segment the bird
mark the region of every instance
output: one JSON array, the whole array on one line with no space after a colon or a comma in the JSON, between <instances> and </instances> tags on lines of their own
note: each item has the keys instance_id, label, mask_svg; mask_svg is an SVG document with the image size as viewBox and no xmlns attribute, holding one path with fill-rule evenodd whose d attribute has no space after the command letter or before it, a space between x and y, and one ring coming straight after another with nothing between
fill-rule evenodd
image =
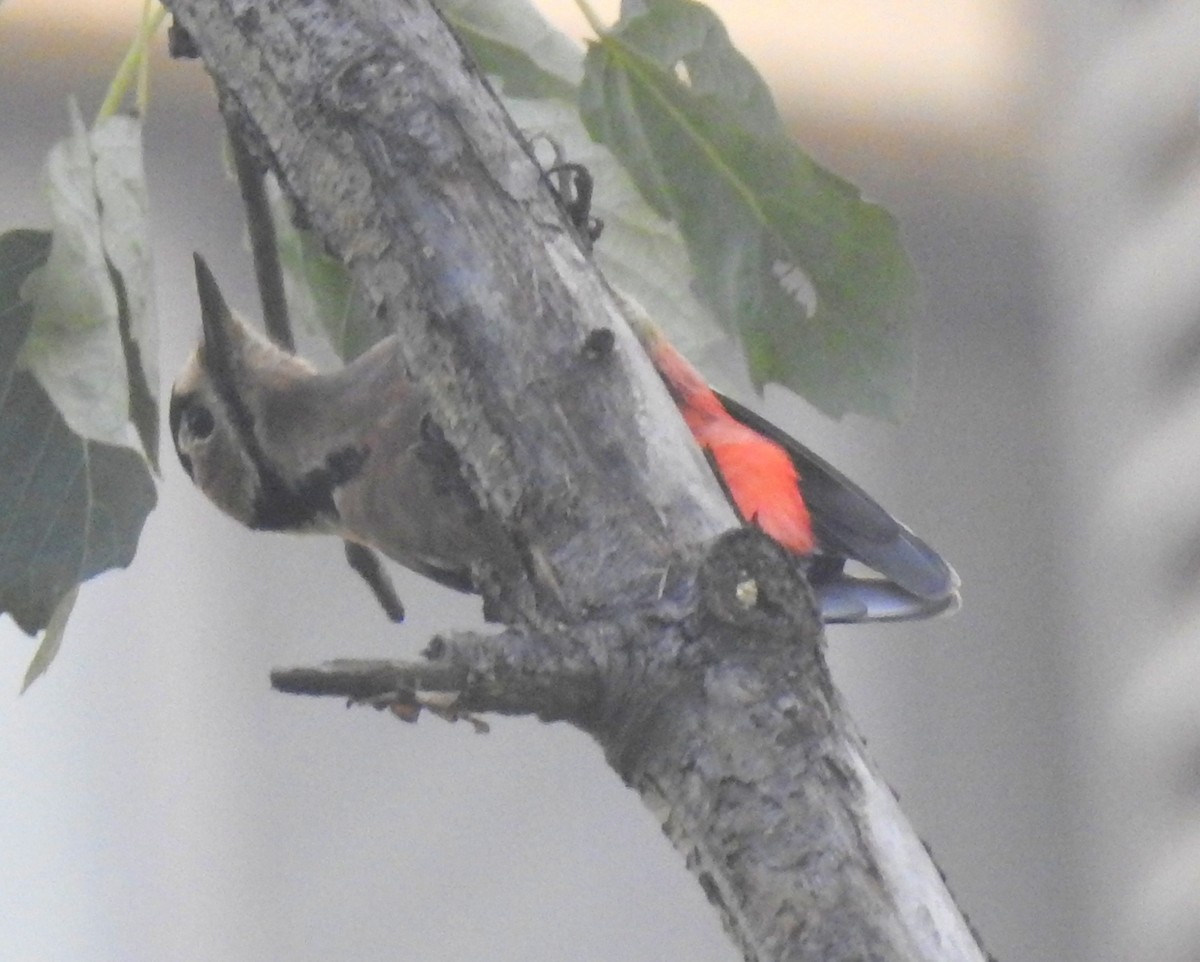
<instances>
[{"instance_id":1,"label":"bird","mask_svg":"<svg viewBox=\"0 0 1200 962\"><path fill-rule=\"evenodd\" d=\"M203 257L195 255L195 267L203 335L173 385L169 406L169 427L180 465L196 486L223 512L253 530L328 533L345 539L352 565L372 583L356 562L355 546L378 550L407 567L449 588L475 592L477 566L502 558L506 542L461 475L455 453L430 418L428 398L404 372L394 337L386 338L339 370L321 373L302 358L274 344L231 311Z\"/></svg>"},{"instance_id":2,"label":"bird","mask_svg":"<svg viewBox=\"0 0 1200 962\"><path fill-rule=\"evenodd\" d=\"M476 592L479 566L512 564L512 549L497 521L483 509L461 473L457 456L429 415L429 398L405 372L393 334L338 370L325 373L264 337L230 309L203 257L194 259L203 335L172 386L168 422L180 465L198 488L227 515L253 530L329 533L346 540L350 561L389 608L369 563L371 548L440 584L464 592ZM695 368L653 327L634 317L634 328L740 519L774 538L802 564L827 624L927 618L958 606L958 576L933 550L830 464L745 406L713 390ZM847 572L847 562L858 562L877 573L866 577Z\"/></svg>"},{"instance_id":3,"label":"bird","mask_svg":"<svg viewBox=\"0 0 1200 962\"><path fill-rule=\"evenodd\" d=\"M712 389L700 373L638 309L631 312L632 326L742 523L756 526L799 559L814 591L823 621L828 624L915 620L950 613L960 605L960 581L955 571L940 555L841 472L784 431L740 403ZM855 575L846 569L850 561L872 570L875 575Z\"/></svg>"}]
</instances>

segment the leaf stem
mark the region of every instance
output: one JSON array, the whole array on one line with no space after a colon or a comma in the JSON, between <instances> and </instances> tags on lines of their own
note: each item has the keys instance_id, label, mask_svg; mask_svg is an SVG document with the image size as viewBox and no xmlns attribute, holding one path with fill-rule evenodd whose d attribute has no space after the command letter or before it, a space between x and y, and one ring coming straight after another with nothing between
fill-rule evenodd
<instances>
[{"instance_id":1,"label":"leaf stem","mask_svg":"<svg viewBox=\"0 0 1200 962\"><path fill-rule=\"evenodd\" d=\"M587 0L575 0L576 5L597 37L603 37L607 29L602 21Z\"/></svg>"},{"instance_id":2,"label":"leaf stem","mask_svg":"<svg viewBox=\"0 0 1200 962\"><path fill-rule=\"evenodd\" d=\"M167 9L160 5L150 13L150 0L144 6L141 25L116 71L96 116L96 124L115 114L123 101L131 85L138 83L138 111L144 110L148 96L148 81L142 79L143 66L149 41L167 14Z\"/></svg>"},{"instance_id":3,"label":"leaf stem","mask_svg":"<svg viewBox=\"0 0 1200 962\"><path fill-rule=\"evenodd\" d=\"M149 42L149 36L146 36L143 53L138 62L137 81L135 97L136 110L139 116L146 116L149 104L149 57L145 52L145 47ZM155 0L143 0L142 23L142 34L152 19ZM159 6L163 11L167 8ZM157 23L151 32L157 28Z\"/></svg>"}]
</instances>

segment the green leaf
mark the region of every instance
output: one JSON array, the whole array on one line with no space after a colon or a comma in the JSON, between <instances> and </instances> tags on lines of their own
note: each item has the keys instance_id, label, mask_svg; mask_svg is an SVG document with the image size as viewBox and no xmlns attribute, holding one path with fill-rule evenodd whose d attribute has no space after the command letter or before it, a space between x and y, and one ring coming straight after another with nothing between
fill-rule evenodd
<instances>
[{"instance_id":1,"label":"green leaf","mask_svg":"<svg viewBox=\"0 0 1200 962\"><path fill-rule=\"evenodd\" d=\"M61 648L68 620L78 596L78 587L70 589L55 607L49 619L41 640L26 670L21 689L22 695L39 678L46 672Z\"/></svg>"},{"instance_id":2,"label":"green leaf","mask_svg":"<svg viewBox=\"0 0 1200 962\"><path fill-rule=\"evenodd\" d=\"M86 440L72 432L38 381L18 364L33 328L34 304L22 296L32 275L43 267L51 253L52 239L47 231L16 230L0 235L0 613L9 612L26 633L48 629L26 679L26 686L43 671L57 649L73 593L81 582L108 568L130 563L144 519L155 503L155 489L143 457L131 450Z\"/></svg>"},{"instance_id":3,"label":"green leaf","mask_svg":"<svg viewBox=\"0 0 1200 962\"><path fill-rule=\"evenodd\" d=\"M395 330L388 319L374 310L361 294L349 272L341 262L327 253L312 232L295 228L287 202L275 182L270 180L269 198L290 312L294 321L324 338L343 361L350 361Z\"/></svg>"},{"instance_id":4,"label":"green leaf","mask_svg":"<svg viewBox=\"0 0 1200 962\"><path fill-rule=\"evenodd\" d=\"M0 234L0 392L4 391L16 368L19 356L32 326L33 310L32 304L22 298L22 288L29 276L45 264L51 245L51 234L46 231L19 229Z\"/></svg>"},{"instance_id":5,"label":"green leaf","mask_svg":"<svg viewBox=\"0 0 1200 962\"><path fill-rule=\"evenodd\" d=\"M149 461L158 471L159 415L157 392L159 380L157 314L154 295L153 259L150 244L149 199L144 174L140 119L116 114L97 123L90 133L94 164L96 189L109 275L118 306L118 328L128 374L130 418Z\"/></svg>"},{"instance_id":6,"label":"green leaf","mask_svg":"<svg viewBox=\"0 0 1200 962\"><path fill-rule=\"evenodd\" d=\"M45 167L54 238L48 261L31 292L36 306L33 325L23 361L46 390L72 430L80 436L110 444L135 446L129 431L131 420L151 463L157 462L156 342L144 180L141 167L140 124L131 118L114 116L102 121L90 135L72 102L70 135L51 149Z\"/></svg>"},{"instance_id":7,"label":"green leaf","mask_svg":"<svg viewBox=\"0 0 1200 962\"><path fill-rule=\"evenodd\" d=\"M604 223L603 233L595 245L594 256L606 278L625 295L633 297L678 348L693 357L728 339L708 309L698 300L692 288L692 267L678 230L645 203L635 185L608 148L591 140L574 105L553 99L539 100L507 98L504 103L516 123L527 133L549 137L560 146L565 159L584 165L593 176L595 188L593 211Z\"/></svg>"},{"instance_id":8,"label":"green leaf","mask_svg":"<svg viewBox=\"0 0 1200 962\"><path fill-rule=\"evenodd\" d=\"M582 51L574 42L549 24L528 0L437 0L437 5L445 18L467 45L484 71L500 81L506 96L532 98L555 97L573 101L582 73Z\"/></svg>"},{"instance_id":9,"label":"green leaf","mask_svg":"<svg viewBox=\"0 0 1200 962\"><path fill-rule=\"evenodd\" d=\"M590 133L616 153L649 203L681 229L701 295L726 327L741 339L756 384L777 382L793 388L829 414L839 416L849 411L895 418L906 405L911 384L911 324L916 304L914 277L894 219L879 206L864 201L855 187L815 163L790 140L762 79L732 46L720 21L707 9L691 0L647 0L590 46L579 102Z\"/></svg>"},{"instance_id":10,"label":"green leaf","mask_svg":"<svg viewBox=\"0 0 1200 962\"><path fill-rule=\"evenodd\" d=\"M156 502L155 488L143 457L131 449L85 440L72 432L36 379L26 371L15 371L0 395L0 612L10 612L24 632L33 633L45 627L60 600L78 584L109 568L126 566L132 559L144 520Z\"/></svg>"}]
</instances>

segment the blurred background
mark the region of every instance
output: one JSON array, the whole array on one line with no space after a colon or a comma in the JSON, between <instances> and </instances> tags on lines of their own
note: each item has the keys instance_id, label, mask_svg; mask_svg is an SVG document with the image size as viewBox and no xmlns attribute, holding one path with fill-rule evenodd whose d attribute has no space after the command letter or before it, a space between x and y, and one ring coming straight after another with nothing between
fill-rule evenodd
<instances>
[{"instance_id":1,"label":"blurred background","mask_svg":"<svg viewBox=\"0 0 1200 962\"><path fill-rule=\"evenodd\" d=\"M1200 2L1089 0L713 0L739 45L766 75L801 144L897 213L925 284L916 408L905 425L825 420L795 398L768 390L763 410L840 465L953 560L964 581L964 610L935 624L831 630L832 668L875 757L991 953L1005 960L1200 959L1200 498L1200 176ZM341 655L413 656L436 629L479 624L479 605L399 572L410 621L388 626L331 541L250 534L217 515L165 455L164 481L134 566L84 587L58 663L24 698L16 695L33 644L0 619L0 846L0 960L41 960L328 959L732 961L737 957L700 890L636 796L621 785L586 736L564 726L499 719L487 737L429 718L410 728L382 714L271 694L268 669ZM202 250L237 306L255 308L235 191L221 171L217 110L200 66L157 61L146 138L168 382L199 331L189 255ZM44 153L66 128L66 97L75 94L90 117L135 25L141 2L5 0L0 12L0 228L46 223L37 185ZM542 4L569 31L584 30L570 2Z\"/></svg>"}]
</instances>

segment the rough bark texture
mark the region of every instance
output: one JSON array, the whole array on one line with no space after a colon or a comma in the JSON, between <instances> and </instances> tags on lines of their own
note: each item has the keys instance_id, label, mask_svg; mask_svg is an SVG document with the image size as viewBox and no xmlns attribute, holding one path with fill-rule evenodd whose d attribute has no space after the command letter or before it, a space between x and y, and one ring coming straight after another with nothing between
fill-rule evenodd
<instances>
[{"instance_id":1,"label":"rough bark texture","mask_svg":"<svg viewBox=\"0 0 1200 962\"><path fill-rule=\"evenodd\" d=\"M931 862L868 763L827 674L821 628L806 584L780 549L755 531L729 530L734 518L607 289L581 251L542 175L485 82L427 0L169 0L214 76L226 115L275 173L305 219L351 267L364 290L399 325L407 366L431 393L436 423L458 452L465 477L511 538L517 564L484 573L485 592L510 629L494 637L450 636L436 641L425 663L348 663L276 673L275 683L289 690L367 698L454 690L458 710L528 713L571 721L598 739L615 769L659 815L748 960L981 959L982 955ZM584 349L590 331L614 332L611 353Z\"/></svg>"}]
</instances>

